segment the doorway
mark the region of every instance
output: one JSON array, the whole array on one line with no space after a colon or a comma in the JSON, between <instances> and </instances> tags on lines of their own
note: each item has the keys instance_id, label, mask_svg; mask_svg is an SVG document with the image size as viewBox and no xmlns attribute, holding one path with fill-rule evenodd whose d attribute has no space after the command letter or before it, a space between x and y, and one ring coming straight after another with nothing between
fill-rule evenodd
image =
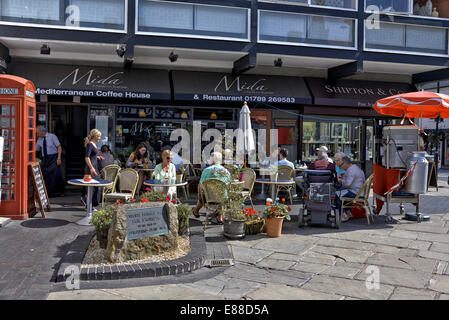
<instances>
[{"instance_id":1,"label":"doorway","mask_svg":"<svg viewBox=\"0 0 449 320\"><path fill-rule=\"evenodd\" d=\"M84 157L85 151L83 142L85 137L87 136L87 127L88 105L50 105L49 112L49 119L48 128L49 132L54 133L58 138L61 144L63 152L62 155L62 172L66 180L83 177L84 173Z\"/></svg>"}]
</instances>

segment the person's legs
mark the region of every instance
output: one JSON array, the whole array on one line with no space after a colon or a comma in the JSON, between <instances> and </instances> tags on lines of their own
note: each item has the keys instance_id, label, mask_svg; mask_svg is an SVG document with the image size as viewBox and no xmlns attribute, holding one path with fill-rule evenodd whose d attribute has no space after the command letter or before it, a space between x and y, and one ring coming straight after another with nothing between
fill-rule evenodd
<instances>
[{"instance_id":1,"label":"person's legs","mask_svg":"<svg viewBox=\"0 0 449 320\"><path fill-rule=\"evenodd\" d=\"M199 216L199 211L203 206L201 194L201 188L199 183L198 188L198 199L197 204L193 211L193 215L198 218L200 215Z\"/></svg>"},{"instance_id":2,"label":"person's legs","mask_svg":"<svg viewBox=\"0 0 449 320\"><path fill-rule=\"evenodd\" d=\"M349 208L345 208L345 210L342 214L342 221L345 222L352 218L352 215ZM350 198L354 198L357 196L353 192L348 190L344 190L345 192L343 193L342 191L341 197ZM339 204L338 206L338 210L340 210L341 205L341 201L342 200L338 199Z\"/></svg>"},{"instance_id":3,"label":"person's legs","mask_svg":"<svg viewBox=\"0 0 449 320\"><path fill-rule=\"evenodd\" d=\"M94 187L93 189L92 202L92 206L95 207L99 205L98 198L98 189L99 189L98 187Z\"/></svg>"},{"instance_id":4,"label":"person's legs","mask_svg":"<svg viewBox=\"0 0 449 320\"><path fill-rule=\"evenodd\" d=\"M139 174L139 178L136 190L136 196L139 196L140 194L141 188L146 175L144 171L140 171Z\"/></svg>"}]
</instances>

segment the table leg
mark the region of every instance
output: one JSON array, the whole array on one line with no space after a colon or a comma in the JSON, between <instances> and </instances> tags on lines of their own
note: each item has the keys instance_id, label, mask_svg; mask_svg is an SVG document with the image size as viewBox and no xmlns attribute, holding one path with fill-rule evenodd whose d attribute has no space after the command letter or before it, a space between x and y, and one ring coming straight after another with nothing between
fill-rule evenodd
<instances>
[{"instance_id":1,"label":"table leg","mask_svg":"<svg viewBox=\"0 0 449 320\"><path fill-rule=\"evenodd\" d=\"M84 225L86 226L91 225L90 222L90 221L92 217L92 187L88 185L87 204L86 217L76 222L79 225Z\"/></svg>"}]
</instances>

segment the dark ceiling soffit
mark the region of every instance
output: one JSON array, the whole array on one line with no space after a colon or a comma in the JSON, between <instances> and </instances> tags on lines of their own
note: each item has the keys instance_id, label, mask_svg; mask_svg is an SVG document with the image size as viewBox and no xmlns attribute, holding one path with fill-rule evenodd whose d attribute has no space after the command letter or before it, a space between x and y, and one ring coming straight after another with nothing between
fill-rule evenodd
<instances>
[{"instance_id":1,"label":"dark ceiling soffit","mask_svg":"<svg viewBox=\"0 0 449 320\"><path fill-rule=\"evenodd\" d=\"M328 78L330 81L334 81L343 78L357 74L362 73L363 71L363 60L359 59L356 61L348 63L328 69Z\"/></svg>"},{"instance_id":2,"label":"dark ceiling soffit","mask_svg":"<svg viewBox=\"0 0 449 320\"><path fill-rule=\"evenodd\" d=\"M437 66L445 66L449 67L449 59L446 57L441 57L423 56L413 55L404 53L394 53L372 52L363 52L362 57L364 61L387 62L393 63L414 64L426 65Z\"/></svg>"},{"instance_id":3,"label":"dark ceiling soffit","mask_svg":"<svg viewBox=\"0 0 449 320\"><path fill-rule=\"evenodd\" d=\"M4 60L7 63L9 63L11 58L9 54L9 48L4 45L1 42L0 44L0 59Z\"/></svg>"},{"instance_id":4,"label":"dark ceiling soffit","mask_svg":"<svg viewBox=\"0 0 449 320\"><path fill-rule=\"evenodd\" d=\"M257 62L256 61L256 54L255 52L251 52L246 55L242 57L235 61L234 62L232 71L233 75L238 75L243 73L255 67L256 67Z\"/></svg>"},{"instance_id":5,"label":"dark ceiling soffit","mask_svg":"<svg viewBox=\"0 0 449 320\"><path fill-rule=\"evenodd\" d=\"M447 79L449 78L449 68L444 68L446 69L443 69L413 74L412 78L412 82L413 84L417 84L425 82L437 81Z\"/></svg>"},{"instance_id":6,"label":"dark ceiling soffit","mask_svg":"<svg viewBox=\"0 0 449 320\"><path fill-rule=\"evenodd\" d=\"M271 44L257 43L257 53L270 54L274 54L278 55L280 54L296 56L304 56L321 58L345 59L350 60L357 60L358 52L357 50L334 49L326 48L322 48L302 46L283 45L275 44Z\"/></svg>"}]
</instances>

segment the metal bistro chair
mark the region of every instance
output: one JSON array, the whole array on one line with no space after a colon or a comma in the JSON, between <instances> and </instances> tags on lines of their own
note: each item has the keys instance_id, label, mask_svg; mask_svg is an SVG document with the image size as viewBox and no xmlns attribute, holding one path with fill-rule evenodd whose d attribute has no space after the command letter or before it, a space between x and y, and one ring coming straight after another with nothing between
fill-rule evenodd
<instances>
[{"instance_id":1,"label":"metal bistro chair","mask_svg":"<svg viewBox=\"0 0 449 320\"><path fill-rule=\"evenodd\" d=\"M291 167L287 165L282 165L278 166L278 171L276 177L277 180L292 180L294 176L295 170ZM276 191L275 200L278 196L279 191L285 191L289 193L290 201L291 204L293 204L292 192L293 188L295 185L294 184L290 185L277 185L276 183Z\"/></svg>"},{"instance_id":2,"label":"metal bistro chair","mask_svg":"<svg viewBox=\"0 0 449 320\"><path fill-rule=\"evenodd\" d=\"M210 213L216 214L220 214L223 210L223 200L225 199L226 191L226 183L219 179L212 178L204 181L201 185L201 194L206 211L206 216L204 224L204 232L206 229L206 227L209 221L209 217Z\"/></svg>"},{"instance_id":3,"label":"metal bistro chair","mask_svg":"<svg viewBox=\"0 0 449 320\"><path fill-rule=\"evenodd\" d=\"M370 216L373 223L374 223L374 217L370 206L368 202L369 196L371 190L374 174L371 174L365 181L362 187L355 197L356 198L346 198L344 197L340 198L341 201L340 216L341 219L343 209L348 208L364 208L368 224L370 224ZM362 192L365 194L361 197Z\"/></svg>"},{"instance_id":4,"label":"metal bistro chair","mask_svg":"<svg viewBox=\"0 0 449 320\"><path fill-rule=\"evenodd\" d=\"M101 176L102 176L104 180L112 181L113 182L112 186L108 187L103 187L102 194L102 206L104 206L104 200L105 194L109 194L109 193L113 192L118 174L120 170L120 166L111 164L104 167L101 171Z\"/></svg>"},{"instance_id":5,"label":"metal bistro chair","mask_svg":"<svg viewBox=\"0 0 449 320\"><path fill-rule=\"evenodd\" d=\"M105 194L106 201L112 201L120 199L121 200L128 201L134 198L136 191L139 178L137 171L131 168L121 169L118 174L116 181L113 187L113 191L111 193ZM116 188L117 182L119 185L119 191L117 192Z\"/></svg>"},{"instance_id":6,"label":"metal bistro chair","mask_svg":"<svg viewBox=\"0 0 449 320\"><path fill-rule=\"evenodd\" d=\"M245 198L245 200L249 199L251 203L252 208L254 209L254 207L253 202L251 197L256 179L256 174L254 170L250 168L245 168L241 170L242 174L243 174L242 179L244 182L243 189L242 193Z\"/></svg>"}]
</instances>

